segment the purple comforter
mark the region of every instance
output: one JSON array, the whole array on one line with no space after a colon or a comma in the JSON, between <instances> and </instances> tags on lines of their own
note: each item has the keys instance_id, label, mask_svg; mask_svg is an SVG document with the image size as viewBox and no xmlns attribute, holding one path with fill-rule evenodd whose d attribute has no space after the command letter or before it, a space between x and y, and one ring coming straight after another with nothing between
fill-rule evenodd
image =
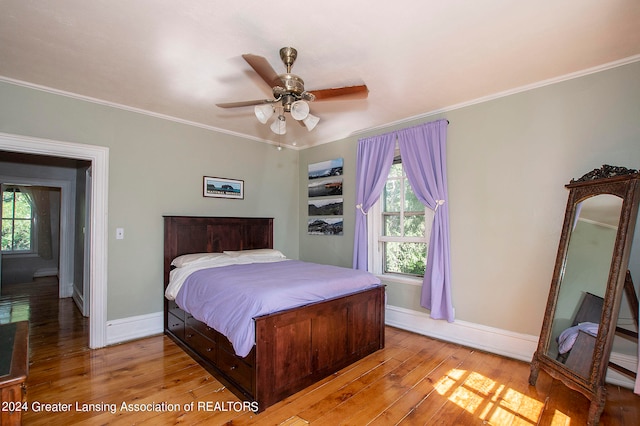
<instances>
[{"instance_id":1,"label":"purple comforter","mask_svg":"<svg viewBox=\"0 0 640 426\"><path fill-rule=\"evenodd\" d=\"M195 318L222 333L230 340L237 355L243 357L247 356L255 343L255 328L253 318L299 306L340 296L380 285L380 280L368 272L340 267L291 260L281 262L234 265L205 269L194 272L186 280L177 294L176 303Z\"/></svg>"}]
</instances>

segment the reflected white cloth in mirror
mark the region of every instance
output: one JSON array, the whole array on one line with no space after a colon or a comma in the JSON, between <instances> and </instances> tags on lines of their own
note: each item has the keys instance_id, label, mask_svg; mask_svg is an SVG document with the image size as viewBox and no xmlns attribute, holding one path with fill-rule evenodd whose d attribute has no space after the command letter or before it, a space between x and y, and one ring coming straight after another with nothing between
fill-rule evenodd
<instances>
[{"instance_id":1,"label":"reflected white cloth in mirror","mask_svg":"<svg viewBox=\"0 0 640 426\"><path fill-rule=\"evenodd\" d=\"M559 353L562 354L569 352L573 346L575 342L578 335L579 331L583 331L595 337L597 336L599 324L591 322L584 322L574 326L566 329L558 336Z\"/></svg>"}]
</instances>

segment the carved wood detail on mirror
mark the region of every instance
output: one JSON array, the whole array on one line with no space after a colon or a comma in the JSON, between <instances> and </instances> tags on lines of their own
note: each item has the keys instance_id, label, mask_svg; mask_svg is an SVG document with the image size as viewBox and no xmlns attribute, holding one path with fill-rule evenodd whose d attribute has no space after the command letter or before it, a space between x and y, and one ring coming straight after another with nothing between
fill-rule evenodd
<instances>
[{"instance_id":1,"label":"carved wood detail on mirror","mask_svg":"<svg viewBox=\"0 0 640 426\"><path fill-rule=\"evenodd\" d=\"M566 386L585 395L590 401L588 425L597 425L606 400L605 376L609 366L623 374L634 377L636 372L609 362L615 334L638 342L638 300L631 275L628 268L640 197L640 175L637 170L604 165L567 184L569 195L548 299L537 349L533 356L529 383L535 386L540 369L563 382ZM633 330L618 326L618 319L624 293L633 317Z\"/></svg>"}]
</instances>

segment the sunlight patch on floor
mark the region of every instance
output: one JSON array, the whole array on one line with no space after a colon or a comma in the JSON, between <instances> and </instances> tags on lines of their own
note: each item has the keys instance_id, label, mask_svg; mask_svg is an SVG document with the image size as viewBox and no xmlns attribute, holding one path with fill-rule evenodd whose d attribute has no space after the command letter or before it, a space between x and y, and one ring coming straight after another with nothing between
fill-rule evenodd
<instances>
[{"instance_id":1,"label":"sunlight patch on floor","mask_svg":"<svg viewBox=\"0 0 640 426\"><path fill-rule=\"evenodd\" d=\"M554 426L566 425L570 425L571 423L571 418L565 414L557 410L555 410L551 424Z\"/></svg>"},{"instance_id":2,"label":"sunlight patch on floor","mask_svg":"<svg viewBox=\"0 0 640 426\"><path fill-rule=\"evenodd\" d=\"M309 422L297 416L294 416L290 418L279 424L278 426L304 426L309 425Z\"/></svg>"},{"instance_id":3,"label":"sunlight patch on floor","mask_svg":"<svg viewBox=\"0 0 640 426\"><path fill-rule=\"evenodd\" d=\"M485 376L476 372L457 369L452 369L435 384L435 390L463 409L483 420L488 424L512 424L535 425L540 417L545 406L544 402L539 401ZM553 425L569 424L570 418L560 412L555 412Z\"/></svg>"}]
</instances>

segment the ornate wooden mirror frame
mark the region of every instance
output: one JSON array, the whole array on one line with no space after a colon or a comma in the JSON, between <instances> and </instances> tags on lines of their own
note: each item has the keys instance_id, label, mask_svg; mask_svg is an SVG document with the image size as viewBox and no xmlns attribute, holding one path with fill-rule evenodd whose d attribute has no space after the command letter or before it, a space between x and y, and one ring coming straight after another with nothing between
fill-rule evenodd
<instances>
[{"instance_id":1,"label":"ornate wooden mirror frame","mask_svg":"<svg viewBox=\"0 0 640 426\"><path fill-rule=\"evenodd\" d=\"M534 386L541 369L570 388L580 392L590 400L588 425L596 425L603 410L606 397L605 379L623 293L625 293L633 311L635 302L635 332L625 331L637 340L638 332L638 301L628 269L629 259L640 197L640 174L635 170L606 165L568 183L569 196L549 296L537 349L533 356L529 383ZM578 220L591 208L604 210L603 204L609 212L613 207L620 213L608 214L617 223L608 227L608 240L601 244L605 249L580 245L580 232L589 234L590 246L598 246L600 243L593 232L601 232L584 224L578 233ZM596 264L602 265L599 271L590 271ZM626 369L627 374L636 374Z\"/></svg>"}]
</instances>

